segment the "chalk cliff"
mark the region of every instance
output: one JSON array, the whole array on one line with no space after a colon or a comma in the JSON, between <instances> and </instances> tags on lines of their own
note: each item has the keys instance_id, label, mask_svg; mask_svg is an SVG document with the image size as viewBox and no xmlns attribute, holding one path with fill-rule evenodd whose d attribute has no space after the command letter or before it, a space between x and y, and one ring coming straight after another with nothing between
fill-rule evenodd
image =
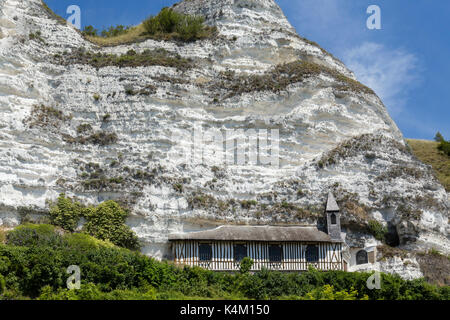
<instances>
[{"instance_id":1,"label":"chalk cliff","mask_svg":"<svg viewBox=\"0 0 450 320\"><path fill-rule=\"evenodd\" d=\"M142 240L144 253L162 258L168 255L167 235L173 232L207 229L221 224L321 224L326 195L333 190L341 209L345 240L350 247L365 247L368 243L377 244L368 226L368 221L375 220L388 227L390 243L409 250L425 250L432 247L450 254L448 196L429 168L413 156L382 102L373 91L359 83L352 72L340 61L314 43L299 36L273 0L186 0L174 6L176 11L204 16L208 25L218 27L215 38L186 43L152 40L111 47L99 47L89 42L77 30L57 19L37 0L0 0L0 225L13 226L25 219L40 220L48 208L47 200L54 200L62 191L88 204L95 204L108 199L119 200L131 209L131 217L127 222ZM248 130L279 132L279 165L265 165L251 162L239 165L225 165L206 152L202 162L182 161L171 153L176 147L192 145L192 135L183 134L200 128L231 132L248 147ZM171 57L172 64L94 67L78 57L100 53L125 54L131 50L138 54L148 50Z\"/></svg>"}]
</instances>

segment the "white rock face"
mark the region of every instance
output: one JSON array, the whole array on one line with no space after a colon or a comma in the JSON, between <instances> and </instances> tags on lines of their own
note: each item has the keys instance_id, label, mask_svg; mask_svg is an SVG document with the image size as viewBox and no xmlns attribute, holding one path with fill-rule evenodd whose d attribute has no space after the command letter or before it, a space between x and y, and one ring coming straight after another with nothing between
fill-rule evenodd
<instances>
[{"instance_id":1,"label":"white rock face","mask_svg":"<svg viewBox=\"0 0 450 320\"><path fill-rule=\"evenodd\" d=\"M420 269L420 265L415 257L403 258L398 257L394 257L388 259L371 264L366 265L354 266L351 271L355 272L356 271L366 272L377 271L385 273L399 274L402 278L407 280L411 280L424 277L424 275Z\"/></svg>"},{"instance_id":2,"label":"white rock face","mask_svg":"<svg viewBox=\"0 0 450 320\"><path fill-rule=\"evenodd\" d=\"M108 199L126 200L132 212L128 223L143 241L145 254L161 258L169 254L167 240L168 233L203 229L226 223L273 224L316 224L329 190L333 190L342 209L347 244L357 246L374 239L363 226L370 219L378 220L398 235L400 244L406 248L422 250L432 247L450 254L448 196L429 168L417 160L407 149L401 133L377 96L368 92L339 89L342 81L325 73L314 75L279 90L251 90L244 78L271 72L275 66L296 61L307 61L322 65L351 79L355 76L338 60L297 34L273 0L189 0L174 6L177 11L205 15L207 24L218 26L218 36L214 39L181 44L174 42L149 40L131 45L99 48L87 41L72 27L59 23L44 10L40 0L0 0L0 225L15 226L25 217L36 219L62 191L88 204L95 204ZM215 129L223 133L234 130L237 138L245 138L248 129L279 131L279 166L257 164L225 165L211 154L205 153L203 162L181 161L171 153L178 146L192 146L194 128ZM79 48L92 52L123 54L132 49L138 52L162 48L183 58L191 58L195 67L185 70L161 66L139 67L106 67L98 69L82 64L55 64L55 55L65 56L76 53ZM70 143L66 137L77 137L79 125L90 125L93 132L115 133L118 141L107 145ZM52 107L64 113L58 120L32 126L37 105ZM243 93L234 95L220 86L220 80L226 70L241 76ZM96 187L91 178L95 171L110 181L104 185ZM150 86L155 90L146 94L129 95L128 90L145 90ZM41 31L38 39L29 39L37 31ZM254 199L256 203L241 202Z\"/></svg>"}]
</instances>

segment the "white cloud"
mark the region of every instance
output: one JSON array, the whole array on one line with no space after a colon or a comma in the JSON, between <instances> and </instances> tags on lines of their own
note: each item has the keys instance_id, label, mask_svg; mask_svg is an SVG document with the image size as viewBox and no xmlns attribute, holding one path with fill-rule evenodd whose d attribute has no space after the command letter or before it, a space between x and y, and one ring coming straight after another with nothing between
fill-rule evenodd
<instances>
[{"instance_id":1,"label":"white cloud","mask_svg":"<svg viewBox=\"0 0 450 320\"><path fill-rule=\"evenodd\" d=\"M366 42L361 45L344 51L343 56L343 60L347 67L353 71L357 77L359 81L373 89L381 98L390 112L394 117L401 113L407 102L408 98L408 92L418 85L420 81L418 60L416 56L402 49L391 49L381 44L370 42Z\"/></svg>"}]
</instances>

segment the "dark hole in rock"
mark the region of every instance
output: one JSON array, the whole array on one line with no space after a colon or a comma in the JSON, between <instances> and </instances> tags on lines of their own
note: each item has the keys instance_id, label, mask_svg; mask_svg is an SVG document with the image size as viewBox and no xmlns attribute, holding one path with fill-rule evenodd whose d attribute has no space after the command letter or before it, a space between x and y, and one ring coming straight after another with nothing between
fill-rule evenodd
<instances>
[{"instance_id":1,"label":"dark hole in rock","mask_svg":"<svg viewBox=\"0 0 450 320\"><path fill-rule=\"evenodd\" d=\"M400 243L399 237L398 235L396 226L391 222L389 222L388 225L388 231L385 237L386 243L387 244L392 247L395 247L399 245Z\"/></svg>"}]
</instances>

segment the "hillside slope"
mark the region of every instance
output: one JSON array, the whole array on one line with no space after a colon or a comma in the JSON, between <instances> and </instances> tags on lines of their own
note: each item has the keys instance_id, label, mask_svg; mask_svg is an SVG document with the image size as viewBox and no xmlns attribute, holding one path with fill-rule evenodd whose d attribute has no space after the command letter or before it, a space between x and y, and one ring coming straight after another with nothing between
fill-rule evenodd
<instances>
[{"instance_id":1,"label":"hillside slope","mask_svg":"<svg viewBox=\"0 0 450 320\"><path fill-rule=\"evenodd\" d=\"M408 139L407 141L408 145L412 148L414 154L423 162L431 166L435 172L437 177L442 184L449 193L450 191L450 157L446 155L442 152L437 149L439 143L434 141L420 140Z\"/></svg>"}]
</instances>

